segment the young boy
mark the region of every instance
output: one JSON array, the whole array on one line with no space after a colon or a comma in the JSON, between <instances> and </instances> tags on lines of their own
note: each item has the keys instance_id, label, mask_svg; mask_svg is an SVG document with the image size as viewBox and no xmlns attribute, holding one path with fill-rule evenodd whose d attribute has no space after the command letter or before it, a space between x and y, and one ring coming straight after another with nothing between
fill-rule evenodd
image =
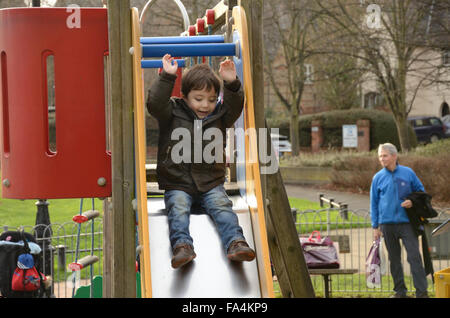
<instances>
[{"instance_id":1,"label":"young boy","mask_svg":"<svg viewBox=\"0 0 450 318\"><path fill-rule=\"evenodd\" d=\"M173 256L171 262L173 268L178 268L192 261L196 256L193 246L193 240L189 232L189 216L193 204L202 207L213 220L216 225L228 258L233 261L252 261L255 257L255 253L246 242L236 214L232 211L232 203L227 196L223 185L225 180L225 160L216 160L210 164L203 159L198 160L198 152L203 151L207 143L201 137L201 148L194 146L194 130L211 128L220 129L223 137L223 148L225 148L226 128L231 127L239 116L243 108L244 98L240 82L237 78L233 61L227 60L220 64L219 74L223 80L223 103L217 102L222 82L207 64L194 65L182 78L182 98L171 98L178 67L177 62L168 54L163 57L163 71L150 89L147 104L148 111L159 121L159 136L157 166L157 177L160 188L165 190L164 199L168 214L170 242L173 250ZM172 132L178 128L183 128L190 133L191 147L191 160L184 160L180 163L174 163L171 151L180 140L172 140Z\"/></svg>"}]
</instances>

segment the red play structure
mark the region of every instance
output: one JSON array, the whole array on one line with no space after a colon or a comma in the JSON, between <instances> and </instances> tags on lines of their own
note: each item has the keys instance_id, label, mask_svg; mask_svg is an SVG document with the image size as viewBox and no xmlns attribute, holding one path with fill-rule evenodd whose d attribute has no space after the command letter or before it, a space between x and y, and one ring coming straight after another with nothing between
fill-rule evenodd
<instances>
[{"instance_id":1,"label":"red play structure","mask_svg":"<svg viewBox=\"0 0 450 318\"><path fill-rule=\"evenodd\" d=\"M32 199L107 197L111 196L111 156L106 147L104 58L108 53L108 33L107 10L99 8L79 8L79 25L71 24L74 12L65 8L37 9L19 9L0 10L0 58L1 100L3 104L1 149L2 191L3 198ZM47 58L50 54L54 58L56 136L56 149L51 150L49 143L47 68Z\"/></svg>"}]
</instances>

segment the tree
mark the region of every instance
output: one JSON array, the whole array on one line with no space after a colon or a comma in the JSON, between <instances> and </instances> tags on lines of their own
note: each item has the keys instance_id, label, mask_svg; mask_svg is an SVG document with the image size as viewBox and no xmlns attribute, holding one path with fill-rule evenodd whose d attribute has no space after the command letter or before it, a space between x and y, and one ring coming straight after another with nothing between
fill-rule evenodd
<instances>
[{"instance_id":1,"label":"tree","mask_svg":"<svg viewBox=\"0 0 450 318\"><path fill-rule=\"evenodd\" d=\"M289 113L290 117L290 133L293 155L299 155L299 126L298 121L300 113L300 105L306 82L308 78L308 73L305 65L307 61L315 53L312 49L314 41L311 37L311 32L315 15L310 9L313 5L313 1L309 0L289 1L278 1L265 1L265 40L265 72L276 95Z\"/></svg>"},{"instance_id":2,"label":"tree","mask_svg":"<svg viewBox=\"0 0 450 318\"><path fill-rule=\"evenodd\" d=\"M333 48L329 51L338 54L349 54L360 61L360 68L366 75L366 80L375 81L390 109L394 116L402 150L407 151L411 149L407 126L407 118L418 90L428 82L436 78L439 69L436 64L436 60L429 55L438 48L439 36L428 31L433 15L431 10L442 10L446 7L443 0L383 0L367 6L363 0L318 0L317 3L321 11L322 17L334 34L338 34L350 48L341 53ZM406 80L415 77L415 81Z\"/></svg>"},{"instance_id":3,"label":"tree","mask_svg":"<svg viewBox=\"0 0 450 318\"><path fill-rule=\"evenodd\" d=\"M320 53L325 50L320 46L328 46L338 47L342 45L339 39L334 39L331 37L327 37L325 43L316 43L316 50L317 56L315 59L315 66L314 83L315 81L317 99L329 109L336 110L341 110L360 107L360 97L358 92L362 77L361 71L357 64L357 60L347 54L332 54ZM340 51L345 53L345 47L341 47ZM320 26L323 28L326 26Z\"/></svg>"}]
</instances>

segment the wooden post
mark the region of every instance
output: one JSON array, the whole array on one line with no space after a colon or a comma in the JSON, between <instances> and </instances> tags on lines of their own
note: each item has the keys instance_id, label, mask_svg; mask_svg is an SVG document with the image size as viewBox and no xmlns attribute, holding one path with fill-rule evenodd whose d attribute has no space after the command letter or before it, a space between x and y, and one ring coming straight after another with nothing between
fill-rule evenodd
<instances>
[{"instance_id":1,"label":"wooden post","mask_svg":"<svg viewBox=\"0 0 450 318\"><path fill-rule=\"evenodd\" d=\"M314 292L295 226L292 220L291 210L280 171L273 174L261 175L263 197L268 198L268 205L264 207L265 211L268 234L268 240L272 263L274 264L281 290L284 297L314 297ZM250 43L255 112L256 129L267 128L264 113L264 89L263 22L263 10L264 0L240 0L240 4L246 12ZM266 134L267 149L271 149L270 133Z\"/></svg>"},{"instance_id":2,"label":"wooden post","mask_svg":"<svg viewBox=\"0 0 450 318\"><path fill-rule=\"evenodd\" d=\"M129 52L131 45L131 15L130 0L113 1L108 0L109 59L110 63L111 107L111 136L112 168L112 198L109 208L105 209L105 223L104 227L105 237L105 270L104 285L105 297L122 297L132 298L136 297L135 248L135 215L132 205L132 201L134 197L133 110L132 57Z\"/></svg>"},{"instance_id":3,"label":"wooden post","mask_svg":"<svg viewBox=\"0 0 450 318\"><path fill-rule=\"evenodd\" d=\"M295 225L292 219L291 209L280 172L267 176L267 186L268 190L267 195L269 199L268 218L268 238L272 262L274 265L281 291L284 297L293 297L310 298L314 297L314 291L302 250Z\"/></svg>"}]
</instances>

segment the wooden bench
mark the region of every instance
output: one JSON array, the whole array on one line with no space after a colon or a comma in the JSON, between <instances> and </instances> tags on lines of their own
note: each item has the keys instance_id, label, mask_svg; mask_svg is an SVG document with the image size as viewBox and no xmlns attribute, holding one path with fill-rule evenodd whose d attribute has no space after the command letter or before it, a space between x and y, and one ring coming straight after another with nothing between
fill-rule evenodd
<instances>
[{"instance_id":1,"label":"wooden bench","mask_svg":"<svg viewBox=\"0 0 450 318\"><path fill-rule=\"evenodd\" d=\"M331 280L329 276L332 275L354 274L358 272L358 270L356 269L308 269L310 275L322 275L324 280L324 290L325 298L329 298L330 297L331 285Z\"/></svg>"}]
</instances>

